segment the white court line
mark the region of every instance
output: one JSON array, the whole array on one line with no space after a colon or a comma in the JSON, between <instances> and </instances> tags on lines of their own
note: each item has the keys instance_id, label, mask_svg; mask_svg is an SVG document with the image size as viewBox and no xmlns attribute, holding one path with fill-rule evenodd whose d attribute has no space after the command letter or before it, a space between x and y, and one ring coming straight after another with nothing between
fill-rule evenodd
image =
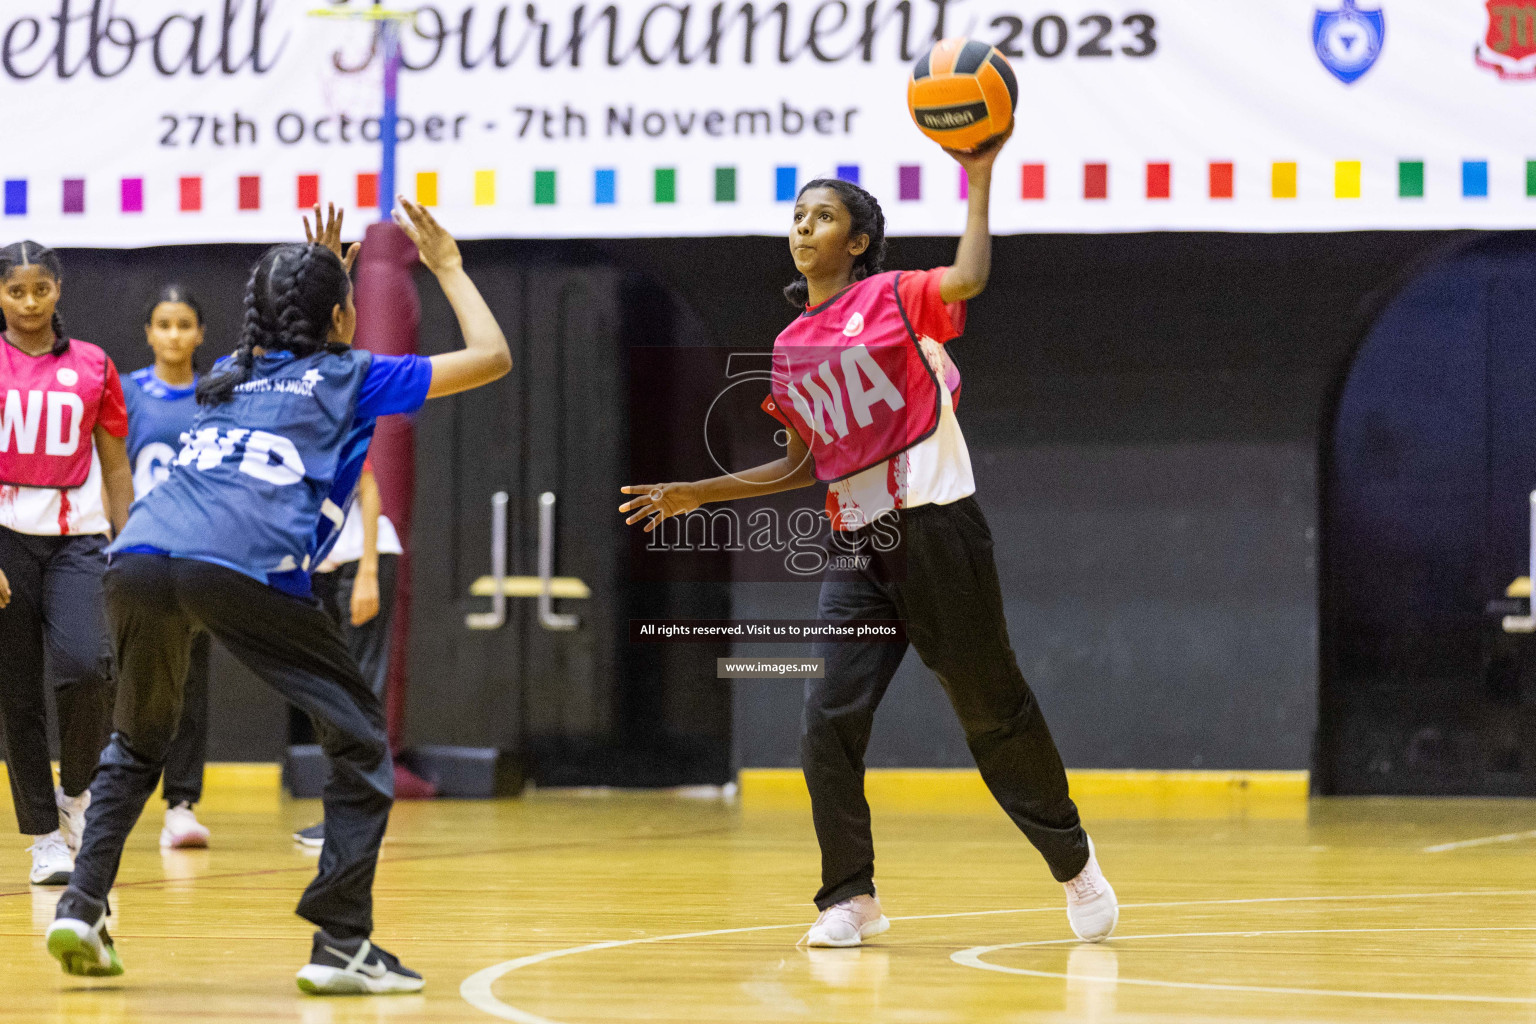
<instances>
[{"instance_id":1,"label":"white court line","mask_svg":"<svg viewBox=\"0 0 1536 1024\"><path fill-rule=\"evenodd\" d=\"M1517 841L1525 839L1536 838L1536 829L1522 832L1503 834L1429 846L1424 847L1421 852L1430 853L1438 853L1457 849Z\"/></svg>"},{"instance_id":2,"label":"white court line","mask_svg":"<svg viewBox=\"0 0 1536 1024\"><path fill-rule=\"evenodd\" d=\"M1090 976L1003 966L985 962L980 957L999 950L1079 943L1073 939L1037 941L974 947L951 954L950 960L960 965L1000 973L1042 978L1164 988L1385 1000L1466 1003L1536 1005L1536 997L1483 996L1458 994L1404 993L1176 981ZM1116 936L1115 945L1131 940L1219 937L1253 937L1279 935L1454 932L1536 932L1536 926L1482 927L1405 927L1305 929L1153 934Z\"/></svg>"},{"instance_id":3,"label":"white court line","mask_svg":"<svg viewBox=\"0 0 1536 1024\"><path fill-rule=\"evenodd\" d=\"M742 927L600 942L542 952L493 965L468 976L460 986L461 997L473 1007L489 1015L521 1024L558 1024L562 1023L506 1004L494 995L492 988L500 978L512 972L571 955L637 945L775 930L807 927L804 921L789 923ZM1342 902L1469 897L1536 895L1536 890L1482 890L1399 894L1332 895L1194 900L1119 905L1121 910L1220 905L1319 902ZM891 917L892 922L1051 912L1062 913L1062 907L1054 906Z\"/></svg>"}]
</instances>

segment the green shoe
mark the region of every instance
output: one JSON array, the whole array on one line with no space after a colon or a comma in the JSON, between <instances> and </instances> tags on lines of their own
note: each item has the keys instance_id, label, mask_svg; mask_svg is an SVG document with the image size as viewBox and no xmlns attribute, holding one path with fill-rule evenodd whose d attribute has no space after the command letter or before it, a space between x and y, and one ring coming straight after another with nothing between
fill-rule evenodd
<instances>
[{"instance_id":1,"label":"green shoe","mask_svg":"<svg viewBox=\"0 0 1536 1024\"><path fill-rule=\"evenodd\" d=\"M107 914L106 904L69 888L60 898L55 919L47 932L46 940L48 951L61 965L66 974L89 977L109 977L123 974L124 969L105 926Z\"/></svg>"}]
</instances>

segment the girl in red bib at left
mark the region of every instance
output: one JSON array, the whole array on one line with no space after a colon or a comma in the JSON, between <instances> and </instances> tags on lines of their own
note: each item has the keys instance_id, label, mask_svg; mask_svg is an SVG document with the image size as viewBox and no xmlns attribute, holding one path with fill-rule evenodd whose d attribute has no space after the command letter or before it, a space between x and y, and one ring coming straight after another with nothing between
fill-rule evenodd
<instances>
[{"instance_id":1,"label":"girl in red bib at left","mask_svg":"<svg viewBox=\"0 0 1536 1024\"><path fill-rule=\"evenodd\" d=\"M113 701L112 652L105 625L102 582L108 533L122 528L133 498L132 475L126 452L128 418L116 366L98 346L67 338L58 311L63 271L55 252L28 240L0 250L0 506L0 699L9 779L20 832L32 838L32 884L67 885L83 832L91 777L110 732ZM45 655L56 702L60 736L60 786L54 786L46 724Z\"/></svg>"}]
</instances>

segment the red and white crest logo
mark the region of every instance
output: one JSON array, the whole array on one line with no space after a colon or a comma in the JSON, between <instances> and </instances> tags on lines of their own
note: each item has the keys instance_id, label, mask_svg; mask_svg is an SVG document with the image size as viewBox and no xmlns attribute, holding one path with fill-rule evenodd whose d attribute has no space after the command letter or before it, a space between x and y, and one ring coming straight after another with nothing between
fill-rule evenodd
<instances>
[{"instance_id":1,"label":"red and white crest logo","mask_svg":"<svg viewBox=\"0 0 1536 1024\"><path fill-rule=\"evenodd\" d=\"M1486 0L1489 22L1485 38L1476 48L1475 59L1477 64L1498 74L1502 79L1525 80L1536 79L1536 0Z\"/></svg>"}]
</instances>

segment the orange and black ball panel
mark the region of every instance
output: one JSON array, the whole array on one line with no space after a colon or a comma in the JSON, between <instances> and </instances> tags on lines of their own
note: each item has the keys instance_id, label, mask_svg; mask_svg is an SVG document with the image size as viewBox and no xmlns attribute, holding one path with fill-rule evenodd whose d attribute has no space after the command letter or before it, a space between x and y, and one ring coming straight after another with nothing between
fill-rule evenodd
<instances>
[{"instance_id":1,"label":"orange and black ball panel","mask_svg":"<svg viewBox=\"0 0 1536 1024\"><path fill-rule=\"evenodd\" d=\"M922 132L949 149L971 149L1009 128L1017 100L1017 80L1006 58L991 45L979 40L957 38L938 41L914 66L908 89L909 112Z\"/></svg>"}]
</instances>

